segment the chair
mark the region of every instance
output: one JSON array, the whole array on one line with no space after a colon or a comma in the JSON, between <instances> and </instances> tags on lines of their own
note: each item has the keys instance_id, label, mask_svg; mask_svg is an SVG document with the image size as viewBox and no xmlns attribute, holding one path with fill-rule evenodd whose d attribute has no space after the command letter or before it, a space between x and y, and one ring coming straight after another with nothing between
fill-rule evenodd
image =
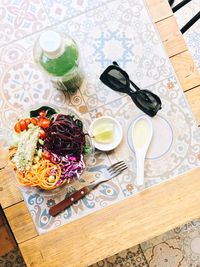
<instances>
[{"instance_id":1,"label":"chair","mask_svg":"<svg viewBox=\"0 0 200 267\"><path fill-rule=\"evenodd\" d=\"M197 21L198 21L199 18L200 20L200 10L196 15L183 26L180 31L181 31L182 35L183 34ZM172 7L172 10L174 13L181 8L191 1L192 0L184 0L182 1L174 7ZM171 7L173 5L174 1L175 0L168 0L168 1Z\"/></svg>"}]
</instances>

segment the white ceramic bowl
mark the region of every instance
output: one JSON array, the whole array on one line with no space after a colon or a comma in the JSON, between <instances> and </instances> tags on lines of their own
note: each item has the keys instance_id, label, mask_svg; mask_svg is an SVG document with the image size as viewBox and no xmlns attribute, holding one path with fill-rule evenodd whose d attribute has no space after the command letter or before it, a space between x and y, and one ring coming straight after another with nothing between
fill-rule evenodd
<instances>
[{"instance_id":1,"label":"white ceramic bowl","mask_svg":"<svg viewBox=\"0 0 200 267\"><path fill-rule=\"evenodd\" d=\"M89 132L92 137L94 135L92 134L94 129L101 124L108 123L112 123L114 127L114 137L112 142L110 143L101 143L96 141L95 138L92 138L92 141L94 145L98 150L105 151L109 151L114 149L119 145L122 140L123 134L122 128L119 122L115 119L109 116L101 116L101 117L94 119L89 128Z\"/></svg>"}]
</instances>

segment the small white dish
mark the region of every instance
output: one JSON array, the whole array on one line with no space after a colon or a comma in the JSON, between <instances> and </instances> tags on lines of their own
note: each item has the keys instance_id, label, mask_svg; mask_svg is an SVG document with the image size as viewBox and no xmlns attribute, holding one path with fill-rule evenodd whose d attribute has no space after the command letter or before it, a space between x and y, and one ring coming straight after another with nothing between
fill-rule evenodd
<instances>
[{"instance_id":1,"label":"small white dish","mask_svg":"<svg viewBox=\"0 0 200 267\"><path fill-rule=\"evenodd\" d=\"M122 140L123 134L122 128L119 122L115 119L109 116L101 116L101 117L94 119L91 124L89 128L89 132L91 136L92 137L93 135L93 130L98 126L101 124L108 123L112 123L114 127L114 131L113 136L114 134L113 141L110 143L101 143L96 141L95 138L91 138L94 145L98 150L105 151L109 151L114 149L119 145Z\"/></svg>"}]
</instances>

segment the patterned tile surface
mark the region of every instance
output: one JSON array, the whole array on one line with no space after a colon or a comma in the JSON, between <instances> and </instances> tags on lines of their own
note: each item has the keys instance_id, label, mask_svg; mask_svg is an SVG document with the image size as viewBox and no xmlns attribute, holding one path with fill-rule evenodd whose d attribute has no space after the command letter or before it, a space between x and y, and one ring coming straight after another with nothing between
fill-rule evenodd
<instances>
[{"instance_id":1,"label":"patterned tile surface","mask_svg":"<svg viewBox=\"0 0 200 267\"><path fill-rule=\"evenodd\" d=\"M43 6L40 0L29 1L23 0L18 1L12 0L9 1L3 0L0 3L0 46L4 45L10 42L21 38L27 35L40 30L44 28L50 24L47 15Z\"/></svg>"},{"instance_id":2,"label":"patterned tile surface","mask_svg":"<svg viewBox=\"0 0 200 267\"><path fill-rule=\"evenodd\" d=\"M175 228L174 231L176 234L178 238L179 246L182 251L187 263L187 267L199 267L200 265L200 218L196 220L192 221L180 227Z\"/></svg>"},{"instance_id":3,"label":"patterned tile surface","mask_svg":"<svg viewBox=\"0 0 200 267\"><path fill-rule=\"evenodd\" d=\"M200 52L200 44L199 46L200 40L200 20L198 20L189 30L185 32L183 36L184 36L186 43L192 55L194 60L196 63L199 70L200 72L200 56L199 58ZM175 13L175 17L176 17L180 28L181 28L193 17L200 11L200 4L199 0L193 0L190 2ZM178 4L182 0L175 0L174 5Z\"/></svg>"},{"instance_id":4,"label":"patterned tile surface","mask_svg":"<svg viewBox=\"0 0 200 267\"><path fill-rule=\"evenodd\" d=\"M152 121L154 129L154 135L150 146L147 153L145 165L145 175L146 179L145 183L145 187L148 187L175 176L189 170L189 166L196 156L195 148L199 140L199 138L196 134L196 124L190 112L188 112L186 99L182 97L182 93L178 84L174 77L171 77L149 87L149 89L159 95L163 101L163 107L159 114ZM96 109L90 111L92 118L96 118L96 114L104 114L117 118L124 130L124 138L122 144L117 148L116 148L114 153L109 156L112 161L120 160L121 155L127 155L126 160L130 167L129 166L130 173L127 174L126 182L134 182L136 167L134 163L136 162L134 151L131 141L131 126L136 117L142 116L142 112L137 108L129 97L123 97ZM189 140L194 140L193 131L194 128L194 135L197 137L198 141L189 144ZM197 157L193 166L197 164ZM162 130L162 139L158 137L161 135ZM179 122L176 118L180 118ZM120 184L123 184L122 179Z\"/></svg>"},{"instance_id":5,"label":"patterned tile surface","mask_svg":"<svg viewBox=\"0 0 200 267\"><path fill-rule=\"evenodd\" d=\"M130 266L134 266L141 267L139 266L152 267L200 267L200 218L187 223L153 239L147 241L141 244L140 245L147 263L141 264L132 265L129 263L128 256L129 251L134 251L139 247L137 246L129 249L111 257L92 265L94 267L98 267L102 266L106 267L115 266L112 262L115 262L117 258L121 259L122 258L120 267ZM194 24L190 30L184 34L185 39L189 49L193 57L197 64L197 66L200 70L199 50L200 30L200 20L195 24ZM186 24L188 20L198 12L200 8L199 4L199 0L193 0L186 6L176 13L175 14L180 28ZM175 5L182 1L180 0L175 0ZM169 89L173 87L169 81L168 85Z\"/></svg>"},{"instance_id":6,"label":"patterned tile surface","mask_svg":"<svg viewBox=\"0 0 200 267\"><path fill-rule=\"evenodd\" d=\"M162 80L172 75L172 69L159 38L155 31L153 24L146 8L143 2L122 0L123 1L115 1L63 23L58 25L55 29L68 34L76 41L80 49L84 66L85 74L88 80L88 83L83 93L89 107L94 108L97 104L102 105L106 103L105 99L112 99L116 98L116 94L112 93L108 93L99 81L99 77L103 70L114 60L118 62L120 66L127 70L131 78L143 88L158 81ZM99 93L99 89L102 89L97 102L95 96L90 94L94 90ZM128 13L128 17L123 15Z\"/></svg>"},{"instance_id":7,"label":"patterned tile surface","mask_svg":"<svg viewBox=\"0 0 200 267\"><path fill-rule=\"evenodd\" d=\"M1 127L8 125L11 127L18 117L18 113L29 110L31 106L34 107L46 103L57 106L62 107L63 105L77 109L85 110L85 104L79 92L75 95L71 96L69 94L65 94L61 91L55 90L47 77L42 73L34 62L33 57L33 46L35 41L38 36L36 33L30 36L4 47L0 51L0 56L1 60L0 65L0 81L1 85L0 98L0 105L2 114L0 123Z\"/></svg>"},{"instance_id":8,"label":"patterned tile surface","mask_svg":"<svg viewBox=\"0 0 200 267\"><path fill-rule=\"evenodd\" d=\"M187 264L184 254L180 247L179 242L179 240L174 230L172 230L162 235L145 242L141 244L144 254L148 262L150 267L188 267Z\"/></svg>"},{"instance_id":9,"label":"patterned tile surface","mask_svg":"<svg viewBox=\"0 0 200 267\"><path fill-rule=\"evenodd\" d=\"M140 245L139 245L132 248L121 252L111 257L99 262L95 264L90 266L91 267L121 267L125 266L129 267L147 267L149 266L142 249Z\"/></svg>"},{"instance_id":10,"label":"patterned tile surface","mask_svg":"<svg viewBox=\"0 0 200 267\"><path fill-rule=\"evenodd\" d=\"M112 0L97 0L99 1L91 0L64 0L66 1L60 0L42 0L43 3L49 18L51 24L54 24L64 20L78 15L82 13L84 13L90 10L109 2L114 1Z\"/></svg>"},{"instance_id":11,"label":"patterned tile surface","mask_svg":"<svg viewBox=\"0 0 200 267\"><path fill-rule=\"evenodd\" d=\"M36 189L24 189L22 193L37 229L40 234L51 230L59 226L79 218L104 207L122 200L144 189L172 178L198 166L200 148L199 144L200 136L187 102L177 80L143 1L130 0L118 0L106 2L102 1L87 1L69 1L61 2L75 10L76 15L53 27L64 34L68 34L76 40L82 56L82 68L84 69L86 80L76 95L69 95L54 89L52 85L35 64L32 55L33 46L39 33L35 33L3 47L0 52L0 79L1 89L0 94L1 122L0 127L11 127L18 117L26 110L37 105L46 104L58 107L66 113L67 108L73 109L88 123L94 118L104 114L110 115L117 118L123 126L124 132L124 138L120 146L112 153L96 153L90 172L100 171L111 163L122 159L123 153L127 155L125 160L130 170L125 172L121 176L100 186L90 194L53 219L48 212L49 207L58 202L72 192L73 188L64 188L58 192L42 192ZM143 88L147 88L161 96L163 107L158 116L152 119L154 130L154 136L145 161L145 185L141 188L135 187L135 175L136 171L135 156L130 137L130 128L134 120L142 114L128 97L112 91L99 82L99 75L112 60L116 60L121 66L127 70L132 80ZM57 5L58 1L48 1L48 5ZM160 142L160 134L165 142Z\"/></svg>"},{"instance_id":12,"label":"patterned tile surface","mask_svg":"<svg viewBox=\"0 0 200 267\"><path fill-rule=\"evenodd\" d=\"M16 249L9 252L5 255L0 257L0 267L26 267L26 265L20 252L18 248L16 248Z\"/></svg>"}]
</instances>

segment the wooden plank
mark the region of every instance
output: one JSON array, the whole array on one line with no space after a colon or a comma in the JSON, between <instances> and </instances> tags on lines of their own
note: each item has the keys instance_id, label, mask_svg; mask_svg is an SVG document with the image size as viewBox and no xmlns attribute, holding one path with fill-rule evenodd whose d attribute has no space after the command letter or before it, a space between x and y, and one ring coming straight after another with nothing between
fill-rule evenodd
<instances>
[{"instance_id":1,"label":"wooden plank","mask_svg":"<svg viewBox=\"0 0 200 267\"><path fill-rule=\"evenodd\" d=\"M200 75L192 58L190 53L187 49L184 39L181 33L174 17L165 18L165 19L155 24L160 34L163 43L167 51L168 55L176 73L182 87L184 91L191 89L200 85Z\"/></svg>"},{"instance_id":2,"label":"wooden plank","mask_svg":"<svg viewBox=\"0 0 200 267\"><path fill-rule=\"evenodd\" d=\"M174 16L172 16L156 23L156 26L159 32L163 43L167 51L169 57L173 56L177 54L187 50L187 49L182 33L181 33L178 25Z\"/></svg>"},{"instance_id":3,"label":"wooden plank","mask_svg":"<svg viewBox=\"0 0 200 267\"><path fill-rule=\"evenodd\" d=\"M6 216L10 226L15 236L17 243L20 243L25 241L38 235L34 225L30 214L24 202L25 201L21 202L8 208L4 209L4 212Z\"/></svg>"},{"instance_id":4,"label":"wooden plank","mask_svg":"<svg viewBox=\"0 0 200 267\"><path fill-rule=\"evenodd\" d=\"M118 203L91 214L73 222L65 225L47 234L38 236L19 245L28 266L42 267L45 266L63 267L68 266L86 266L111 255L135 245L143 241L156 236L176 226L198 217L200 213L200 193L200 181L199 177L200 173L200 169L196 169L191 172L178 177L167 182L156 186ZM29 232L28 238L34 237L35 233L30 233L30 229L32 225L27 217L30 216L24 205L16 204L14 208L8 208L6 214L9 214L9 221L15 221L17 216L17 222L13 231L20 241L23 239L23 235ZM18 210L22 210L19 217ZM25 226L21 230L22 224Z\"/></svg>"},{"instance_id":5,"label":"wooden plank","mask_svg":"<svg viewBox=\"0 0 200 267\"><path fill-rule=\"evenodd\" d=\"M196 87L200 85L200 75L192 58L188 50L170 58L170 60L174 68L181 85L184 91L188 90L194 87Z\"/></svg>"},{"instance_id":6,"label":"wooden plank","mask_svg":"<svg viewBox=\"0 0 200 267\"><path fill-rule=\"evenodd\" d=\"M13 171L7 167L5 169L1 170L0 181L0 203L3 209L4 208L5 208L21 201L22 199L21 193L20 192L17 187L17 182Z\"/></svg>"},{"instance_id":7,"label":"wooden plank","mask_svg":"<svg viewBox=\"0 0 200 267\"><path fill-rule=\"evenodd\" d=\"M157 21L163 20L163 19L173 15L172 11L169 5L167 0L146 0L147 5L149 9L151 15L154 22L159 22Z\"/></svg>"},{"instance_id":8,"label":"wooden plank","mask_svg":"<svg viewBox=\"0 0 200 267\"><path fill-rule=\"evenodd\" d=\"M200 124L200 86L199 86L195 88L192 88L194 89L188 91L185 93L189 103L192 109L194 115L199 126Z\"/></svg>"}]
</instances>

